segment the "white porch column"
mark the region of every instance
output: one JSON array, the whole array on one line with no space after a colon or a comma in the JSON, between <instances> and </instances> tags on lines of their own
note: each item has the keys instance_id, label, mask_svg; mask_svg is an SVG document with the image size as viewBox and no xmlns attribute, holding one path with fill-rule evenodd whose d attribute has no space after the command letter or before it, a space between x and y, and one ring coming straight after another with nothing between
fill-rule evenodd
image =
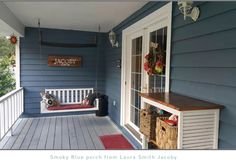
<instances>
[{"instance_id":1,"label":"white porch column","mask_svg":"<svg viewBox=\"0 0 236 165\"><path fill-rule=\"evenodd\" d=\"M24 29L25 27L17 18L4 3L5 2L0 2L0 33L2 33L4 35L10 35L14 33L15 35L20 36L24 36Z\"/></svg>"}]
</instances>

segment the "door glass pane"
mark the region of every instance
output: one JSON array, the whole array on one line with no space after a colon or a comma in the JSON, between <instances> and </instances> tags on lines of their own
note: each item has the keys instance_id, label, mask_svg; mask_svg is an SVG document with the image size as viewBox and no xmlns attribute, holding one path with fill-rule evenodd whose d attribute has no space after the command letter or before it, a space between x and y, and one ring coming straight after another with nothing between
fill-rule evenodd
<instances>
[{"instance_id":1,"label":"door glass pane","mask_svg":"<svg viewBox=\"0 0 236 165\"><path fill-rule=\"evenodd\" d=\"M142 58L141 60L141 55L134 55L136 56L132 56L132 72L137 72L135 73L139 72L140 74L141 70L141 62Z\"/></svg>"},{"instance_id":2,"label":"door glass pane","mask_svg":"<svg viewBox=\"0 0 236 165\"><path fill-rule=\"evenodd\" d=\"M131 73L131 88L136 90L139 91L141 90L141 74L135 73Z\"/></svg>"},{"instance_id":3,"label":"door glass pane","mask_svg":"<svg viewBox=\"0 0 236 165\"><path fill-rule=\"evenodd\" d=\"M140 123L140 110L134 107L131 107L131 122L135 124L135 125L139 127Z\"/></svg>"},{"instance_id":4,"label":"door glass pane","mask_svg":"<svg viewBox=\"0 0 236 165\"><path fill-rule=\"evenodd\" d=\"M131 70L131 96L130 115L130 121L134 124L139 127L139 119L140 105L141 99L138 93L141 92L141 76L142 58L142 37L139 37L132 40L132 47Z\"/></svg>"},{"instance_id":5,"label":"door glass pane","mask_svg":"<svg viewBox=\"0 0 236 165\"><path fill-rule=\"evenodd\" d=\"M151 61L150 67L152 68L152 73L149 74L149 92L164 92L165 90L166 69L166 52L167 32L167 27L165 27L160 29L159 29L150 33L149 53L150 57L151 57L149 61Z\"/></svg>"}]
</instances>

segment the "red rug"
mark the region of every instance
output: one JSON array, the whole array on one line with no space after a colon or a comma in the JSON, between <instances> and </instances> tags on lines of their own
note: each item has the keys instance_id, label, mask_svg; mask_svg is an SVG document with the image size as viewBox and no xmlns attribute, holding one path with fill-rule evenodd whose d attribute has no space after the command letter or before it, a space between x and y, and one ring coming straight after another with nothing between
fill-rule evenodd
<instances>
[{"instance_id":1,"label":"red rug","mask_svg":"<svg viewBox=\"0 0 236 165\"><path fill-rule=\"evenodd\" d=\"M105 148L106 149L110 150L117 149L134 149L133 147L122 134L116 134L114 135L110 135L100 136L100 138Z\"/></svg>"}]
</instances>

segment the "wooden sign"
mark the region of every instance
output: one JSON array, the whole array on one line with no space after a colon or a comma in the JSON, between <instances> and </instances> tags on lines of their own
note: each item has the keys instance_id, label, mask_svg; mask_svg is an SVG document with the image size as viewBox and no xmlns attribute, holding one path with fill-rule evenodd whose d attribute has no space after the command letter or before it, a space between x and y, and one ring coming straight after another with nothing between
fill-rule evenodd
<instances>
[{"instance_id":1,"label":"wooden sign","mask_svg":"<svg viewBox=\"0 0 236 165\"><path fill-rule=\"evenodd\" d=\"M48 66L57 67L80 67L82 62L82 58L79 56L48 56Z\"/></svg>"}]
</instances>

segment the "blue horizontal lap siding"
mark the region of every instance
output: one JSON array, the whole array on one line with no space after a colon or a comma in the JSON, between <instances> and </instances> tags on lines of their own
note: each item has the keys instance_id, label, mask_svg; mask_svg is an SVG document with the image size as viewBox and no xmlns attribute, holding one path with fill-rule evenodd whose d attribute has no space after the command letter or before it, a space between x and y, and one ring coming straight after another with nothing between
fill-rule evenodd
<instances>
[{"instance_id":1,"label":"blue horizontal lap siding","mask_svg":"<svg viewBox=\"0 0 236 165\"><path fill-rule=\"evenodd\" d=\"M94 47L88 48L68 48L52 47L42 46L41 53L40 55L40 48L38 40L38 28L26 28L25 33L25 37L20 39L21 53L21 84L25 89L25 113L40 113L40 101L41 99L39 93L46 88L72 88L95 87L96 73L96 57L98 53L99 59L102 59L104 55L102 52L103 47L101 41L98 48ZM71 43L85 43L94 42L94 37L98 33L67 30L47 29L42 29L43 35L43 40L48 42ZM82 56L82 66L78 68L64 67L48 67L47 60L48 55ZM104 75L103 63L99 60L98 65L98 88L100 92L104 92L104 86L105 82ZM103 37L102 32L99 36L100 41Z\"/></svg>"},{"instance_id":2,"label":"blue horizontal lap siding","mask_svg":"<svg viewBox=\"0 0 236 165\"><path fill-rule=\"evenodd\" d=\"M236 25L235 21L236 13L236 2L205 2L198 5L201 11L200 18L195 22L190 20L184 21L182 16L177 9L177 5L174 5L172 27L172 46L171 69L171 91L179 93L201 99L206 100L224 105L226 108L221 111L220 116L219 147L221 149L236 149L236 143L235 139L236 133L236 104L235 100L236 96L236 36Z\"/></svg>"}]
</instances>

